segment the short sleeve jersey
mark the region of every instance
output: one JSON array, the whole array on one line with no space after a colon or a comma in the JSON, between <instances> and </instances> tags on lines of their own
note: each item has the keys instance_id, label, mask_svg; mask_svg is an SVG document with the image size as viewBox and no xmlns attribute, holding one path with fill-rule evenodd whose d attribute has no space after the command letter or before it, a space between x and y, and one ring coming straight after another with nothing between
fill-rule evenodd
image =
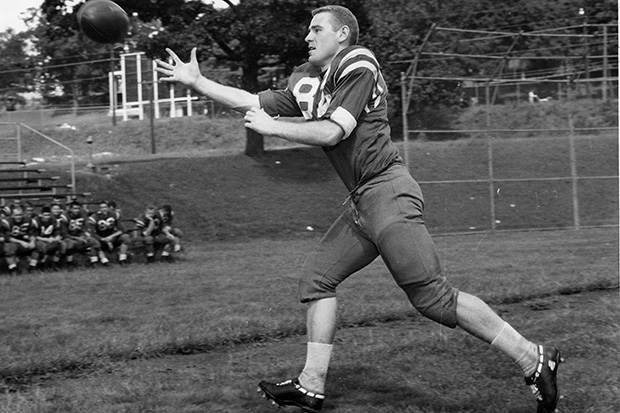
<instances>
[{"instance_id":1,"label":"short sleeve jersey","mask_svg":"<svg viewBox=\"0 0 620 413\"><path fill-rule=\"evenodd\" d=\"M98 237L104 238L109 236L113 234L118 231L123 231L119 220L118 219L118 215L116 212L108 211L106 213L98 212L94 213L89 217L88 222L94 234Z\"/></svg>"},{"instance_id":2,"label":"short sleeve jersey","mask_svg":"<svg viewBox=\"0 0 620 413\"><path fill-rule=\"evenodd\" d=\"M294 117L304 116L305 121L330 120L338 124L344 130L344 137L337 145L323 148L333 166L349 191L355 189L395 163L403 163L397 149L391 140L387 114L387 88L376 59L369 49L359 46L350 46L342 51L335 57L327 71L323 73L317 68L308 63L297 68L290 76L286 90L269 90L259 93L261 107L271 116Z\"/></svg>"},{"instance_id":3,"label":"short sleeve jersey","mask_svg":"<svg viewBox=\"0 0 620 413\"><path fill-rule=\"evenodd\" d=\"M68 219L67 230L69 236L80 237L86 235L86 231L87 221L88 218L84 212L79 212L75 214L73 212L69 212L67 216Z\"/></svg>"},{"instance_id":4,"label":"short sleeve jersey","mask_svg":"<svg viewBox=\"0 0 620 413\"><path fill-rule=\"evenodd\" d=\"M27 242L30 241L30 237L36 236L37 229L36 224L33 220L28 217L24 217L18 221L12 218L14 217L10 217L5 220L8 231L8 236Z\"/></svg>"},{"instance_id":5,"label":"short sleeve jersey","mask_svg":"<svg viewBox=\"0 0 620 413\"><path fill-rule=\"evenodd\" d=\"M136 226L139 230L143 231L143 234L147 230L152 220L153 224L152 230L150 234L152 236L156 236L162 233L162 229L163 225L161 217L159 213L155 213L152 217L150 217L143 213L135 220Z\"/></svg>"},{"instance_id":6,"label":"short sleeve jersey","mask_svg":"<svg viewBox=\"0 0 620 413\"><path fill-rule=\"evenodd\" d=\"M38 229L37 235L43 237L53 237L59 234L59 225L55 217L51 216L49 220L46 220L40 216L35 219Z\"/></svg>"}]
</instances>

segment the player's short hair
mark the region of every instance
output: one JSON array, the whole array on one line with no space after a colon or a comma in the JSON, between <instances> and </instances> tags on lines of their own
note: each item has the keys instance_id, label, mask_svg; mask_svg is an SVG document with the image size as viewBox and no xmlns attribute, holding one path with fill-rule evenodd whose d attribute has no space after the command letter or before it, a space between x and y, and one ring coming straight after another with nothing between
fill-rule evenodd
<instances>
[{"instance_id":1,"label":"player's short hair","mask_svg":"<svg viewBox=\"0 0 620 413\"><path fill-rule=\"evenodd\" d=\"M41 211L42 215L44 213L51 213L51 207L47 205L42 207Z\"/></svg>"},{"instance_id":2,"label":"player's short hair","mask_svg":"<svg viewBox=\"0 0 620 413\"><path fill-rule=\"evenodd\" d=\"M338 30L344 26L349 26L349 45L357 45L359 38L359 25L356 17L348 8L336 5L329 5L320 7L312 11L312 17L320 13L330 13L334 30Z\"/></svg>"},{"instance_id":3,"label":"player's short hair","mask_svg":"<svg viewBox=\"0 0 620 413\"><path fill-rule=\"evenodd\" d=\"M82 205L79 200L74 200L70 203L70 207L76 206L81 207Z\"/></svg>"}]
</instances>

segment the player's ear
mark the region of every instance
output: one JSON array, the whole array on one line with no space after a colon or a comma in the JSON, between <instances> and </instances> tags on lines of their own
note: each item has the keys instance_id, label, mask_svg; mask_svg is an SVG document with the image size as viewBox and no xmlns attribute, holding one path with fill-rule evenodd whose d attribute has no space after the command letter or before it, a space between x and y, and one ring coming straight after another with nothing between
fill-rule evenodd
<instances>
[{"instance_id":1,"label":"player's ear","mask_svg":"<svg viewBox=\"0 0 620 413\"><path fill-rule=\"evenodd\" d=\"M343 25L338 31L339 42L342 43L346 42L349 39L350 35L350 30L349 26L345 25Z\"/></svg>"}]
</instances>

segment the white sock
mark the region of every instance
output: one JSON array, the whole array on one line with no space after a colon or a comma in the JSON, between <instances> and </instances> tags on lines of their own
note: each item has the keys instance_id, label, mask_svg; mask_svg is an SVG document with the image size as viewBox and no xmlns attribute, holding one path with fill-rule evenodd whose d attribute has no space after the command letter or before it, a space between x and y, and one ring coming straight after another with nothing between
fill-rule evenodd
<instances>
[{"instance_id":1,"label":"white sock","mask_svg":"<svg viewBox=\"0 0 620 413\"><path fill-rule=\"evenodd\" d=\"M537 355L537 346L523 337L513 328L508 323L504 323L503 327L495 338L491 343L492 346L507 354L520 366L523 371L525 376L528 377L534 373L537 365L537 362L532 363L532 354ZM533 360L537 360L536 356Z\"/></svg>"},{"instance_id":2,"label":"white sock","mask_svg":"<svg viewBox=\"0 0 620 413\"><path fill-rule=\"evenodd\" d=\"M317 343L313 342L307 342L307 356L305 366L299 378L300 383L305 389L322 394L324 393L326 377L330 361L333 348L332 344Z\"/></svg>"}]
</instances>

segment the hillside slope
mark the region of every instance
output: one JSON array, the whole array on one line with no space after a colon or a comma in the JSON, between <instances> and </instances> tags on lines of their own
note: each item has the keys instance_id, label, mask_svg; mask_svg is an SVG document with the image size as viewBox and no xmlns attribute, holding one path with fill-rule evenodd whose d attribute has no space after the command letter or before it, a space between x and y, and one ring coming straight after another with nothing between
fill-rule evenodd
<instances>
[{"instance_id":1,"label":"hillside slope","mask_svg":"<svg viewBox=\"0 0 620 413\"><path fill-rule=\"evenodd\" d=\"M343 209L342 203L348 194L320 148L300 147L268 151L264 157L256 159L239 154L212 156L197 154L138 161L113 162L99 165L101 173L91 173L80 167L77 179L78 190L91 192L93 201L104 199L115 200L123 210L125 219L136 217L147 204L171 204L177 213L177 225L184 230L188 238L212 241L257 238L312 236L323 233ZM573 223L572 185L570 179L537 180L541 178L571 177L567 139L514 139L494 143L494 178L508 180L495 183L495 205L499 229L570 227ZM490 229L487 142L483 140L460 140L448 142L417 142L410 145L409 157L412 172L421 183L425 196L427 225L433 233ZM580 179L578 188L581 225L618 225L618 179ZM576 138L577 170L580 176L618 176L618 141L614 136ZM48 169L67 175L66 166L48 164ZM451 183L452 180L469 180L463 183Z\"/></svg>"}]
</instances>

